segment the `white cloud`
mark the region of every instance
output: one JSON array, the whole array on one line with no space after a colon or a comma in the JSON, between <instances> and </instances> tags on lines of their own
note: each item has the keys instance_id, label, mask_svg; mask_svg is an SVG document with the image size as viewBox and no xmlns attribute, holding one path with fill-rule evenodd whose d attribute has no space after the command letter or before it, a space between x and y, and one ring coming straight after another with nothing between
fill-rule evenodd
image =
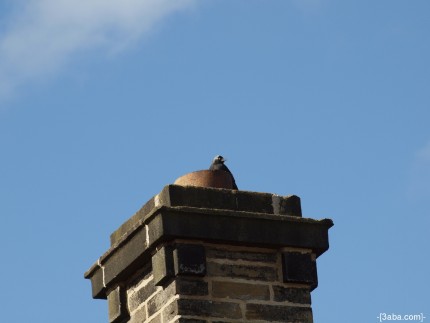
<instances>
[{"instance_id":1,"label":"white cloud","mask_svg":"<svg viewBox=\"0 0 430 323\"><path fill-rule=\"evenodd\" d=\"M20 0L16 0L16 10L7 18L6 29L0 32L0 98L12 92L16 87L25 82L43 79L48 75L58 72L78 51L101 48L110 52L125 48L130 44L152 29L155 24L170 14L179 10L188 8L194 4L196 0Z\"/></svg>"}]
</instances>

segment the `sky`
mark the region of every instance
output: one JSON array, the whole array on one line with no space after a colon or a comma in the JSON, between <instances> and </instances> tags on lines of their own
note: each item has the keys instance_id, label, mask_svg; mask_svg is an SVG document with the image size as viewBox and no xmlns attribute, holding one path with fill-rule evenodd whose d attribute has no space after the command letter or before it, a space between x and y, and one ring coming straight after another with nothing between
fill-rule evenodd
<instances>
[{"instance_id":1,"label":"sky","mask_svg":"<svg viewBox=\"0 0 430 323\"><path fill-rule=\"evenodd\" d=\"M107 322L107 301L91 299L90 283L82 275L109 247L109 235L154 195L186 173L207 168L215 154L224 155L240 189L301 197L304 217L333 219L335 225L329 231L330 249L318 258L319 287L311 293L315 323L377 323L380 313L406 315L423 313L430 322L430 125L430 5L429 1L251 0L91 0L0 0L0 217L3 291L0 295L2 321L10 323L82 323Z\"/></svg>"}]
</instances>

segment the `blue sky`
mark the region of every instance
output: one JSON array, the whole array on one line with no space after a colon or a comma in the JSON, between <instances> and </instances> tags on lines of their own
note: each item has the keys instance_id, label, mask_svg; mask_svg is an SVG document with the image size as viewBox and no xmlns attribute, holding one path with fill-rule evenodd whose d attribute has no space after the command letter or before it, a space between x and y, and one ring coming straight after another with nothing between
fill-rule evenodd
<instances>
[{"instance_id":1,"label":"blue sky","mask_svg":"<svg viewBox=\"0 0 430 323\"><path fill-rule=\"evenodd\" d=\"M2 321L10 323L33 322L107 322L107 302L91 299L90 284L82 275L109 246L109 234L166 185L185 173L207 168L216 153L226 157L240 189L301 196L304 217L333 218L335 225L330 231L330 250L318 258L319 286L312 294L314 317L316 323L353 323L376 322L380 312L403 314L425 313L430 321L429 287L430 169L430 26L429 1L249 0L174 0L72 1L64 0L1 0L0 5L0 208L3 291L0 296Z\"/></svg>"}]
</instances>

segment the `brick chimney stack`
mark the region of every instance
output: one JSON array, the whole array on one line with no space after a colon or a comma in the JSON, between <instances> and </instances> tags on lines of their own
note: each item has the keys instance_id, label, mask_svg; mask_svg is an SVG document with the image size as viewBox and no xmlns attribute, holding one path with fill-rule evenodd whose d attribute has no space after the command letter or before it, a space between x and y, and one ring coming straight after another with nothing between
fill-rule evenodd
<instances>
[{"instance_id":1,"label":"brick chimney stack","mask_svg":"<svg viewBox=\"0 0 430 323\"><path fill-rule=\"evenodd\" d=\"M111 247L85 274L85 278L91 279L93 298L108 299L108 315L110 323L215 323L238 322L313 322L311 304L311 292L317 285L316 258L328 249L328 230L333 224L330 219L317 220L302 218L300 200L297 196L283 197L273 194L200 187L169 185L145 204L142 208L111 235Z\"/></svg>"}]
</instances>

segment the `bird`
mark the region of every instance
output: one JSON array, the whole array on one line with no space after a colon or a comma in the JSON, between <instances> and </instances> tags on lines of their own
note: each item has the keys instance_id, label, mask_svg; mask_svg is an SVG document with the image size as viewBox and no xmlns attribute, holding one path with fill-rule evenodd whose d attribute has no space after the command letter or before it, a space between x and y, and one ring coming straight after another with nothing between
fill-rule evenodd
<instances>
[{"instance_id":1,"label":"bird","mask_svg":"<svg viewBox=\"0 0 430 323\"><path fill-rule=\"evenodd\" d=\"M232 181L233 188L234 190L238 190L238 188L237 186L234 178L233 175L229 169L224 163L226 161L223 156L218 155L216 156L215 156L209 168L209 170L221 170L226 172L230 174Z\"/></svg>"}]
</instances>

